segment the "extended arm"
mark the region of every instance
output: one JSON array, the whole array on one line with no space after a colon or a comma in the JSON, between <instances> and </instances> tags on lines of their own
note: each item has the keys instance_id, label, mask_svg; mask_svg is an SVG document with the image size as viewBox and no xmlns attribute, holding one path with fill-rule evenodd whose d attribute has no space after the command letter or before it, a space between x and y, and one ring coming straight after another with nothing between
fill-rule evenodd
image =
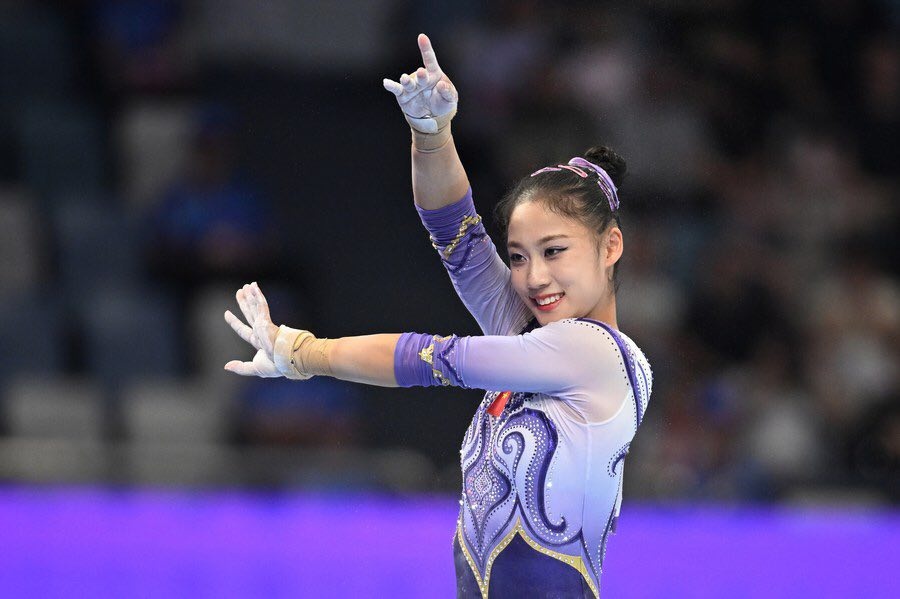
<instances>
[{"instance_id":1,"label":"extended arm","mask_svg":"<svg viewBox=\"0 0 900 599\"><path fill-rule=\"evenodd\" d=\"M552 323L523 335L508 336L446 337L416 333L381 334L333 339L318 339L307 331L272 325L264 297L255 283L238 292L239 305L253 328L243 324L228 311L226 318L238 334L259 349L273 367L269 370L291 378L301 379L316 375L327 375L345 380L381 386L452 385L470 388L538 392L578 399L586 398L585 389L599 389L608 381L612 381L621 362L613 338L595 324L586 321L566 320ZM253 362L231 361L224 369L243 375L271 376L260 371L256 357Z\"/></svg>"},{"instance_id":2,"label":"extended arm","mask_svg":"<svg viewBox=\"0 0 900 599\"><path fill-rule=\"evenodd\" d=\"M394 371L394 351L401 334L380 334L332 339L318 339L308 331L273 324L267 302L256 282L242 286L235 296L247 325L229 310L224 313L225 320L239 336L257 350L252 361L231 360L224 366L225 370L245 376L256 376L265 378L284 377L302 380L317 375L326 375L344 380L380 386L397 387Z\"/></svg>"},{"instance_id":3,"label":"extended arm","mask_svg":"<svg viewBox=\"0 0 900 599\"><path fill-rule=\"evenodd\" d=\"M614 370L615 343L609 335L593 323L568 319L555 322L523 335L466 337L405 333L398 340L395 355L395 375L399 386L420 386L449 385L495 391L510 390L571 397L590 389L597 390Z\"/></svg>"},{"instance_id":4,"label":"extended arm","mask_svg":"<svg viewBox=\"0 0 900 599\"><path fill-rule=\"evenodd\" d=\"M394 371L394 359L395 349L401 334L375 334L363 336L346 337L334 339L329 356L332 374L336 378L343 380L385 387L398 387Z\"/></svg>"}]
</instances>

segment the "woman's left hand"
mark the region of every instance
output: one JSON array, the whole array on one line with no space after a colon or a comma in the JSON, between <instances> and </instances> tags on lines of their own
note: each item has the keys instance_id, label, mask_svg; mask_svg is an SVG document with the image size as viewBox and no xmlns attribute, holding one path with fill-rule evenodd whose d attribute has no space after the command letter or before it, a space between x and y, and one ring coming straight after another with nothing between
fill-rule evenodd
<instances>
[{"instance_id":1,"label":"woman's left hand","mask_svg":"<svg viewBox=\"0 0 900 599\"><path fill-rule=\"evenodd\" d=\"M224 368L239 375L271 378L283 376L275 366L273 355L275 339L279 329L271 320L268 304L257 284L254 282L241 288L236 294L238 304L248 324L244 323L230 311L225 312L225 320L240 337L258 350L251 363L233 360L227 363Z\"/></svg>"},{"instance_id":2,"label":"woman's left hand","mask_svg":"<svg viewBox=\"0 0 900 599\"><path fill-rule=\"evenodd\" d=\"M419 34L417 41L421 53L423 65L411 74L404 74L396 81L389 79L382 80L384 88L394 94L409 123L418 131L428 134L435 134L440 126L436 119L446 115L449 120L456 113L458 101L458 93L453 84L438 64L430 39L424 34Z\"/></svg>"}]
</instances>

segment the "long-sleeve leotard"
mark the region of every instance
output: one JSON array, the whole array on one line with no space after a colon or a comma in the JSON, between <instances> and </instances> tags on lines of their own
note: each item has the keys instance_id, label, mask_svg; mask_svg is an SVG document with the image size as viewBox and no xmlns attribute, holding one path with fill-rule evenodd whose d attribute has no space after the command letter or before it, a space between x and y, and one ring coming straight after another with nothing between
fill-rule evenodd
<instances>
[{"instance_id":1,"label":"long-sleeve leotard","mask_svg":"<svg viewBox=\"0 0 900 599\"><path fill-rule=\"evenodd\" d=\"M478 592L485 599L491 590L504 593L501 580L516 580L518 567L510 557L498 562L494 586L490 583L495 560L518 536L539 553L574 567L590 594L599 595L602 566L609 535L614 529L620 506L624 460L648 404L653 379L648 362L635 343L608 324L587 319L563 319L518 335L533 316L510 285L510 274L476 215L470 192L458 202L433 211L418 209L459 295L486 335L466 337L403 333L393 355L398 385L450 385L487 390L464 437L461 452L463 490L456 538L458 593Z\"/></svg>"}]
</instances>

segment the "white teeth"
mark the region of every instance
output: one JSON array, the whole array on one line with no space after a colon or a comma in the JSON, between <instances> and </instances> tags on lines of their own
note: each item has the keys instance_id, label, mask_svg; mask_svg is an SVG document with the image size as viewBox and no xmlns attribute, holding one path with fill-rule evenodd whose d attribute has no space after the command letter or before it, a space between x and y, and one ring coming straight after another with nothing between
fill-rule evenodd
<instances>
[{"instance_id":1,"label":"white teeth","mask_svg":"<svg viewBox=\"0 0 900 599\"><path fill-rule=\"evenodd\" d=\"M542 299L534 300L540 305L547 305L555 302L559 300L562 296L562 294L559 294Z\"/></svg>"}]
</instances>

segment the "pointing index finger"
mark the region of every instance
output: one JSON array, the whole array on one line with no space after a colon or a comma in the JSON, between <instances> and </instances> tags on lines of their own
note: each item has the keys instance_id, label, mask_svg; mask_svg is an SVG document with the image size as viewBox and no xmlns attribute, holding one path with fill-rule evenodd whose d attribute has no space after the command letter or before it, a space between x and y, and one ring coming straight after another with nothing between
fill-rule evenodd
<instances>
[{"instance_id":1,"label":"pointing index finger","mask_svg":"<svg viewBox=\"0 0 900 599\"><path fill-rule=\"evenodd\" d=\"M440 67L428 36L421 32L418 37L418 43L424 65L429 74L437 73L440 72Z\"/></svg>"}]
</instances>

